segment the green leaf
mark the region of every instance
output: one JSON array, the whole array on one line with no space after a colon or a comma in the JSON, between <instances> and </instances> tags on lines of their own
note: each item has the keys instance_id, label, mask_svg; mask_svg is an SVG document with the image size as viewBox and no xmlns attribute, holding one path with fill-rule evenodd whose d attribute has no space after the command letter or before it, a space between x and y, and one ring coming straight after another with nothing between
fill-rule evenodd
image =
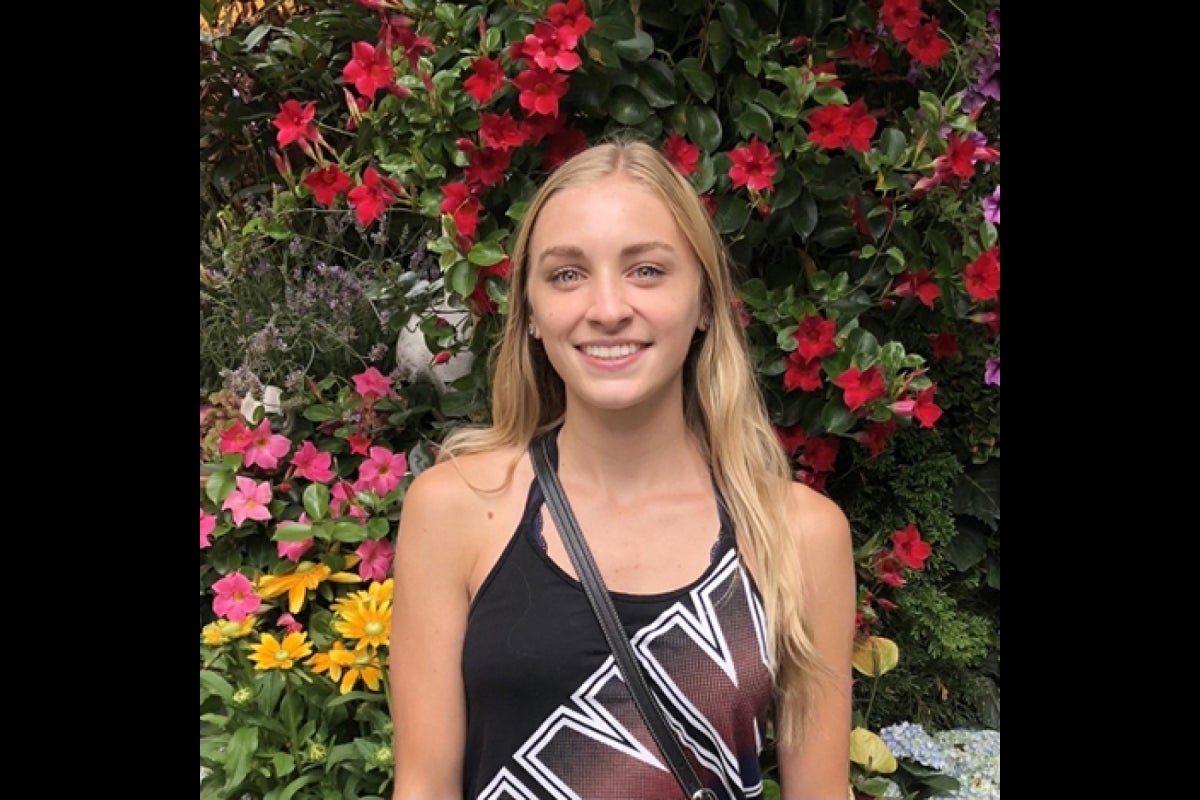
<instances>
[{"instance_id":1,"label":"green leaf","mask_svg":"<svg viewBox=\"0 0 1200 800\"><path fill-rule=\"evenodd\" d=\"M986 555L987 550L985 537L969 526L962 525L953 539L944 546L945 557L960 571L965 571L981 562Z\"/></svg>"},{"instance_id":2,"label":"green leaf","mask_svg":"<svg viewBox=\"0 0 1200 800\"><path fill-rule=\"evenodd\" d=\"M365 528L358 523L343 519L339 519L333 526L333 540L349 543L356 543L361 542L367 538L367 533Z\"/></svg>"},{"instance_id":3,"label":"green leaf","mask_svg":"<svg viewBox=\"0 0 1200 800\"><path fill-rule=\"evenodd\" d=\"M642 30L637 30L632 37L613 41L613 48L620 57L627 61L640 62L648 58L654 52L654 40L649 34Z\"/></svg>"},{"instance_id":4,"label":"green leaf","mask_svg":"<svg viewBox=\"0 0 1200 800\"><path fill-rule=\"evenodd\" d=\"M832 17L832 0L804 0L804 30L811 36L818 36L829 23Z\"/></svg>"},{"instance_id":5,"label":"green leaf","mask_svg":"<svg viewBox=\"0 0 1200 800\"><path fill-rule=\"evenodd\" d=\"M207 692L207 695L202 695L201 701L207 697L214 695L219 697L226 702L230 702L234 690L232 686L224 677L217 673L210 670L205 670L201 669L199 675L199 680L201 688Z\"/></svg>"},{"instance_id":6,"label":"green leaf","mask_svg":"<svg viewBox=\"0 0 1200 800\"><path fill-rule=\"evenodd\" d=\"M612 41L622 40L632 37L635 31L633 13L627 5L615 4L613 11L594 17L594 25L590 33L596 37ZM588 45L592 44L589 38Z\"/></svg>"},{"instance_id":7,"label":"green leaf","mask_svg":"<svg viewBox=\"0 0 1200 800\"><path fill-rule=\"evenodd\" d=\"M373 517L367 521L366 527L369 538L373 540L378 540L387 536L390 530L390 523L386 518L380 517Z\"/></svg>"},{"instance_id":8,"label":"green leaf","mask_svg":"<svg viewBox=\"0 0 1200 800\"><path fill-rule=\"evenodd\" d=\"M624 125L635 126L645 121L653 113L650 106L640 92L632 87L621 85L614 88L609 101L609 112L613 119Z\"/></svg>"},{"instance_id":9,"label":"green leaf","mask_svg":"<svg viewBox=\"0 0 1200 800\"><path fill-rule=\"evenodd\" d=\"M278 800L291 800L299 789L319 779L321 773L310 772L301 776L288 784L278 796Z\"/></svg>"},{"instance_id":10,"label":"green leaf","mask_svg":"<svg viewBox=\"0 0 1200 800\"><path fill-rule=\"evenodd\" d=\"M714 221L718 230L722 234L729 234L741 230L749 218L751 211L750 205L744 199L732 194L720 195L718 202L718 209Z\"/></svg>"},{"instance_id":11,"label":"green leaf","mask_svg":"<svg viewBox=\"0 0 1200 800\"><path fill-rule=\"evenodd\" d=\"M810 191L804 190L796 202L792 203L787 209L788 217L795 231L805 242L816 227L819 217L818 207Z\"/></svg>"},{"instance_id":12,"label":"green leaf","mask_svg":"<svg viewBox=\"0 0 1200 800\"><path fill-rule=\"evenodd\" d=\"M272 541L295 542L303 541L313 535L313 526L304 524L294 521L284 521L278 525L275 532L272 537Z\"/></svg>"},{"instance_id":13,"label":"green leaf","mask_svg":"<svg viewBox=\"0 0 1200 800\"><path fill-rule=\"evenodd\" d=\"M746 103L744 112L736 119L739 135L747 138L753 134L764 142L769 142L773 134L773 124L770 116L762 106L754 103Z\"/></svg>"},{"instance_id":14,"label":"green leaf","mask_svg":"<svg viewBox=\"0 0 1200 800\"><path fill-rule=\"evenodd\" d=\"M732 46L728 34L719 21L711 21L705 33L706 40L713 63L713 69L717 72L722 72L732 53Z\"/></svg>"},{"instance_id":15,"label":"green leaf","mask_svg":"<svg viewBox=\"0 0 1200 800\"><path fill-rule=\"evenodd\" d=\"M307 420L314 422L319 422L333 418L338 415L333 409L326 405L313 405L305 408L302 415Z\"/></svg>"},{"instance_id":16,"label":"green leaf","mask_svg":"<svg viewBox=\"0 0 1200 800\"><path fill-rule=\"evenodd\" d=\"M826 433L835 435L848 432L857 422L857 418L852 414L841 400L828 402L822 410L821 417L822 424Z\"/></svg>"},{"instance_id":17,"label":"green leaf","mask_svg":"<svg viewBox=\"0 0 1200 800\"><path fill-rule=\"evenodd\" d=\"M477 281L478 273L474 265L466 260L458 260L446 270L445 283L453 292L461 297L468 297L473 291Z\"/></svg>"},{"instance_id":18,"label":"green leaf","mask_svg":"<svg viewBox=\"0 0 1200 800\"><path fill-rule=\"evenodd\" d=\"M660 60L656 59L650 59L640 64L635 71L637 76L637 88L649 104L655 108L665 108L674 105L677 101L674 77L669 67Z\"/></svg>"},{"instance_id":19,"label":"green leaf","mask_svg":"<svg viewBox=\"0 0 1200 800\"><path fill-rule=\"evenodd\" d=\"M890 163L894 164L900 159L907 141L904 133L894 127L888 127L882 133L879 138L878 148L888 159Z\"/></svg>"},{"instance_id":20,"label":"green leaf","mask_svg":"<svg viewBox=\"0 0 1200 800\"><path fill-rule=\"evenodd\" d=\"M481 266L490 266L500 262L507 256L504 251L497 243L486 241L480 241L473 246L467 257L469 262Z\"/></svg>"},{"instance_id":21,"label":"green leaf","mask_svg":"<svg viewBox=\"0 0 1200 800\"><path fill-rule=\"evenodd\" d=\"M723 136L723 132L720 119L715 110L707 106L698 106L688 105L685 110L686 127L689 140L698 144L707 152L712 153L720 147Z\"/></svg>"},{"instance_id":22,"label":"green leaf","mask_svg":"<svg viewBox=\"0 0 1200 800\"><path fill-rule=\"evenodd\" d=\"M211 501L219 505L233 491L235 484L235 476L232 471L225 470L209 475L206 481L205 493Z\"/></svg>"},{"instance_id":23,"label":"green leaf","mask_svg":"<svg viewBox=\"0 0 1200 800\"><path fill-rule=\"evenodd\" d=\"M683 78L697 97L706 102L712 98L715 93L715 83L712 77L703 70L698 59L692 55L676 62L675 69Z\"/></svg>"},{"instance_id":24,"label":"green leaf","mask_svg":"<svg viewBox=\"0 0 1200 800\"><path fill-rule=\"evenodd\" d=\"M730 37L738 43L744 45L750 36L752 30L755 26L748 9L745 4L731 0L724 0L720 5L718 11L721 21Z\"/></svg>"},{"instance_id":25,"label":"green leaf","mask_svg":"<svg viewBox=\"0 0 1200 800\"><path fill-rule=\"evenodd\" d=\"M330 491L326 485L319 483L313 483L305 488L302 497L303 505L307 514L312 521L319 521L325 518L329 511Z\"/></svg>"},{"instance_id":26,"label":"green leaf","mask_svg":"<svg viewBox=\"0 0 1200 800\"><path fill-rule=\"evenodd\" d=\"M952 497L952 507L955 513L974 517L994 530L1000 518L1000 479L998 459L993 459L983 465L966 470L955 485Z\"/></svg>"},{"instance_id":27,"label":"green leaf","mask_svg":"<svg viewBox=\"0 0 1200 800\"><path fill-rule=\"evenodd\" d=\"M233 733L226 748L225 757L226 787L231 789L242 783L249 774L258 745L258 727L248 726L239 728Z\"/></svg>"}]
</instances>

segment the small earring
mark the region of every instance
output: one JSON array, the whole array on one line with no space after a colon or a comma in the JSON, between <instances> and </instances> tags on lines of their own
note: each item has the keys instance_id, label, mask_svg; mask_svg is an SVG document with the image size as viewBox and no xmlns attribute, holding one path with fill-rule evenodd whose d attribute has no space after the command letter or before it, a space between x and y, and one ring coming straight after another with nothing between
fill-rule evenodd
<instances>
[{"instance_id":1,"label":"small earring","mask_svg":"<svg viewBox=\"0 0 1200 800\"><path fill-rule=\"evenodd\" d=\"M536 338L536 328L533 322L529 322L528 327L528 335L532 337Z\"/></svg>"},{"instance_id":2,"label":"small earring","mask_svg":"<svg viewBox=\"0 0 1200 800\"><path fill-rule=\"evenodd\" d=\"M703 331L707 331L711 327L712 323L712 319L711 315L707 314L702 318L699 330Z\"/></svg>"}]
</instances>

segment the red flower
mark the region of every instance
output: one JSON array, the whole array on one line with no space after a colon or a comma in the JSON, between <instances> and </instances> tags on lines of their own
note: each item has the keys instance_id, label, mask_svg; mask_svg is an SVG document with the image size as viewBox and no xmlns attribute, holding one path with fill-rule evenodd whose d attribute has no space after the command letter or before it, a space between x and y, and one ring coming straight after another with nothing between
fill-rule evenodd
<instances>
[{"instance_id":1,"label":"red flower","mask_svg":"<svg viewBox=\"0 0 1200 800\"><path fill-rule=\"evenodd\" d=\"M594 26L594 22L587 15L584 0L567 0L567 2L561 2L551 5L546 12L547 18L557 28L570 27L578 37L583 35Z\"/></svg>"},{"instance_id":2,"label":"red flower","mask_svg":"<svg viewBox=\"0 0 1200 800\"><path fill-rule=\"evenodd\" d=\"M352 183L351 178L339 169L338 164L331 164L323 168L313 170L303 179L302 183L311 189L315 200L320 204L326 207L332 206L338 194L349 189Z\"/></svg>"},{"instance_id":3,"label":"red flower","mask_svg":"<svg viewBox=\"0 0 1200 800\"><path fill-rule=\"evenodd\" d=\"M836 323L832 320L828 320L818 315L808 315L801 322L797 329L792 335L797 344L797 352L803 361L809 361L833 354L837 349L834 339L836 332Z\"/></svg>"},{"instance_id":4,"label":"red flower","mask_svg":"<svg viewBox=\"0 0 1200 800\"><path fill-rule=\"evenodd\" d=\"M894 556L881 554L877 554L871 563L876 578L883 583L894 588L902 587L906 582L902 575L903 566Z\"/></svg>"},{"instance_id":5,"label":"red flower","mask_svg":"<svg viewBox=\"0 0 1200 800\"><path fill-rule=\"evenodd\" d=\"M801 465L809 467L817 472L828 472L833 469L840 447L840 440L834 436L817 436L807 438L803 446L803 451L797 460Z\"/></svg>"},{"instance_id":6,"label":"red flower","mask_svg":"<svg viewBox=\"0 0 1200 800\"><path fill-rule=\"evenodd\" d=\"M479 133L480 141L486 146L498 149L505 150L522 146L527 141L527 133L519 127L515 119L509 113L497 114L483 112L480 116L480 128Z\"/></svg>"},{"instance_id":7,"label":"red flower","mask_svg":"<svg viewBox=\"0 0 1200 800\"><path fill-rule=\"evenodd\" d=\"M460 182L452 182L442 186L443 200L440 206L441 213L452 215L458 234L467 239L472 239L476 232L479 213L482 208L482 204L471 192L467 184Z\"/></svg>"},{"instance_id":8,"label":"red flower","mask_svg":"<svg viewBox=\"0 0 1200 800\"><path fill-rule=\"evenodd\" d=\"M494 313L498 310L498 306L487 293L487 284L486 280L489 276L493 276L503 281L507 280L511 269L509 257L505 257L501 261L489 266L482 267L479 271L474 289L469 297L470 305L480 314L489 314Z\"/></svg>"},{"instance_id":9,"label":"red flower","mask_svg":"<svg viewBox=\"0 0 1200 800\"><path fill-rule=\"evenodd\" d=\"M914 524L910 523L907 527L892 534L891 539L894 555L899 562L905 566L919 571L923 569L926 560L932 552L932 548L930 544L922 540L920 533Z\"/></svg>"},{"instance_id":10,"label":"red flower","mask_svg":"<svg viewBox=\"0 0 1200 800\"><path fill-rule=\"evenodd\" d=\"M419 58L422 52L434 52L435 48L430 38L424 36L418 37L411 27L412 21L408 16L393 14L388 16L381 25L377 35L382 48L392 50L397 48L401 49L401 53L408 63L410 69L416 69Z\"/></svg>"},{"instance_id":11,"label":"red flower","mask_svg":"<svg viewBox=\"0 0 1200 800\"><path fill-rule=\"evenodd\" d=\"M843 389L843 396L849 410L853 412L865 404L883 396L886 390L886 386L880 369L875 365L862 372L857 367L851 366L833 380L833 384Z\"/></svg>"},{"instance_id":12,"label":"red flower","mask_svg":"<svg viewBox=\"0 0 1200 800\"><path fill-rule=\"evenodd\" d=\"M567 78L564 74L551 72L538 67L533 67L518 74L513 82L520 91L518 99L521 107L530 115L558 116L558 101L568 90Z\"/></svg>"},{"instance_id":13,"label":"red flower","mask_svg":"<svg viewBox=\"0 0 1200 800\"><path fill-rule=\"evenodd\" d=\"M351 453L366 456L372 443L370 438L360 432L357 432L347 437L347 441L351 449Z\"/></svg>"},{"instance_id":14,"label":"red flower","mask_svg":"<svg viewBox=\"0 0 1200 800\"><path fill-rule=\"evenodd\" d=\"M685 176L690 175L696 171L700 150L698 146L687 141L687 139L675 132L671 132L668 136L663 149L665 154L678 171Z\"/></svg>"},{"instance_id":15,"label":"red flower","mask_svg":"<svg viewBox=\"0 0 1200 800\"><path fill-rule=\"evenodd\" d=\"M481 106L485 105L505 83L506 79L499 60L481 56L472 62L472 75L464 80L464 88L477 102Z\"/></svg>"},{"instance_id":16,"label":"red flower","mask_svg":"<svg viewBox=\"0 0 1200 800\"><path fill-rule=\"evenodd\" d=\"M906 44L906 50L917 62L926 67L936 66L949 48L949 42L938 35L939 27L939 21L934 19L917 27Z\"/></svg>"},{"instance_id":17,"label":"red flower","mask_svg":"<svg viewBox=\"0 0 1200 800\"><path fill-rule=\"evenodd\" d=\"M888 420L881 422L871 423L865 431L855 434L854 439L867 448L871 458L875 458L883 452L889 439L894 432L897 426L894 420Z\"/></svg>"},{"instance_id":18,"label":"red flower","mask_svg":"<svg viewBox=\"0 0 1200 800\"><path fill-rule=\"evenodd\" d=\"M827 105L813 111L806 120L810 128L809 139L822 148L829 149L843 148L849 142L850 125L845 112L845 106L837 105Z\"/></svg>"},{"instance_id":19,"label":"red flower","mask_svg":"<svg viewBox=\"0 0 1200 800\"><path fill-rule=\"evenodd\" d=\"M342 75L344 81L353 85L360 95L372 98L381 89L387 88L395 83L395 71L387 50L383 45L377 48L368 42L360 41L352 44L352 58L344 67Z\"/></svg>"},{"instance_id":20,"label":"red flower","mask_svg":"<svg viewBox=\"0 0 1200 800\"><path fill-rule=\"evenodd\" d=\"M560 70L569 72L579 67L582 63L580 56L575 51L579 36L572 27L556 27L549 22L540 21L535 23L534 30L525 37L523 52L525 58L532 61L537 66L548 71Z\"/></svg>"},{"instance_id":21,"label":"red flower","mask_svg":"<svg viewBox=\"0 0 1200 800\"><path fill-rule=\"evenodd\" d=\"M281 104L279 112L271 122L278 130L276 135L277 143L281 147L297 141L301 147L317 141L320 135L314 122L316 101L310 101L302 106L296 99L290 99Z\"/></svg>"},{"instance_id":22,"label":"red flower","mask_svg":"<svg viewBox=\"0 0 1200 800\"><path fill-rule=\"evenodd\" d=\"M957 336L952 332L946 331L928 335L932 350L932 355L935 360L939 360L956 355L959 351L959 346Z\"/></svg>"},{"instance_id":23,"label":"red flower","mask_svg":"<svg viewBox=\"0 0 1200 800\"><path fill-rule=\"evenodd\" d=\"M894 290L894 294L901 297L917 297L924 306L932 309L936 300L940 295L940 287L932 280L934 272L928 268L919 270L914 274L906 268L898 277Z\"/></svg>"},{"instance_id":24,"label":"red flower","mask_svg":"<svg viewBox=\"0 0 1200 800\"><path fill-rule=\"evenodd\" d=\"M512 150L486 147L472 151L470 164L464 169L464 174L468 182L473 187L485 188L503 183L506 171L510 165L512 156Z\"/></svg>"},{"instance_id":25,"label":"red flower","mask_svg":"<svg viewBox=\"0 0 1200 800\"><path fill-rule=\"evenodd\" d=\"M915 406L913 410L913 417L917 419L921 426L925 428L932 428L943 412L933 401L933 397L937 389L936 384L923 390L918 391L915 398Z\"/></svg>"},{"instance_id":26,"label":"red flower","mask_svg":"<svg viewBox=\"0 0 1200 800\"><path fill-rule=\"evenodd\" d=\"M912 36L914 31L924 18L924 14L920 11L920 0L883 0L878 17L892 32L893 37L899 42L905 42Z\"/></svg>"},{"instance_id":27,"label":"red flower","mask_svg":"<svg viewBox=\"0 0 1200 800\"><path fill-rule=\"evenodd\" d=\"M798 423L782 428L776 426L775 431L785 451L789 456L794 455L799 448L803 446L806 438L805 433L801 425Z\"/></svg>"},{"instance_id":28,"label":"red flower","mask_svg":"<svg viewBox=\"0 0 1200 800\"><path fill-rule=\"evenodd\" d=\"M535 115L522 120L519 127L526 139L526 143L532 145L538 145L546 138L556 133L563 127L564 121L556 116L547 116Z\"/></svg>"},{"instance_id":29,"label":"red flower","mask_svg":"<svg viewBox=\"0 0 1200 800\"><path fill-rule=\"evenodd\" d=\"M870 150L870 141L877 128L877 120L869 112L863 99L859 98L846 108L846 121L849 127L847 143L853 149L861 153Z\"/></svg>"},{"instance_id":30,"label":"red flower","mask_svg":"<svg viewBox=\"0 0 1200 800\"><path fill-rule=\"evenodd\" d=\"M821 372L823 367L819 358L805 360L798 350L787 355L787 366L783 376L783 382L786 390L791 391L798 388L807 391L814 391L822 387Z\"/></svg>"},{"instance_id":31,"label":"red flower","mask_svg":"<svg viewBox=\"0 0 1200 800\"><path fill-rule=\"evenodd\" d=\"M374 167L369 167L363 172L362 182L348 193L348 202L355 210L359 224L365 226L377 219L391 203L400 189L399 184L393 179L379 174Z\"/></svg>"},{"instance_id":32,"label":"red flower","mask_svg":"<svg viewBox=\"0 0 1200 800\"><path fill-rule=\"evenodd\" d=\"M587 143L585 135L579 128L562 127L549 135L547 143L542 152L541 164L544 169L551 170L575 154L584 149Z\"/></svg>"},{"instance_id":33,"label":"red flower","mask_svg":"<svg viewBox=\"0 0 1200 800\"><path fill-rule=\"evenodd\" d=\"M1000 290L1000 245L994 245L966 266L963 273L964 283L967 292L974 300L985 301L997 298Z\"/></svg>"},{"instance_id":34,"label":"red flower","mask_svg":"<svg viewBox=\"0 0 1200 800\"><path fill-rule=\"evenodd\" d=\"M701 201L708 213L710 217L715 217L718 209L717 201L711 191L700 196Z\"/></svg>"},{"instance_id":35,"label":"red flower","mask_svg":"<svg viewBox=\"0 0 1200 800\"><path fill-rule=\"evenodd\" d=\"M776 156L754 135L748 145L734 149L729 154L732 165L728 172L734 190L744 186L755 191L767 191L773 189L773 178L777 171Z\"/></svg>"}]
</instances>

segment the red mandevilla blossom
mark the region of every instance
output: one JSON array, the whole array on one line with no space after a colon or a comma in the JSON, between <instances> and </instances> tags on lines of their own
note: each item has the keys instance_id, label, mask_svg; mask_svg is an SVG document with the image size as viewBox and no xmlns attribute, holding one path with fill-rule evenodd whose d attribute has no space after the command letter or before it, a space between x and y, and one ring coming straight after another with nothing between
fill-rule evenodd
<instances>
[{"instance_id":1,"label":"red mandevilla blossom","mask_svg":"<svg viewBox=\"0 0 1200 800\"><path fill-rule=\"evenodd\" d=\"M472 63L472 75L464 80L464 88L477 102L480 106L484 106L499 90L507 80L499 60L482 56L475 59Z\"/></svg>"},{"instance_id":2,"label":"red mandevilla blossom","mask_svg":"<svg viewBox=\"0 0 1200 800\"><path fill-rule=\"evenodd\" d=\"M349 189L352 184L351 178L347 175L335 164L330 164L323 168L312 170L301 182L312 191L315 200L320 204L326 207L331 207L339 194Z\"/></svg>"},{"instance_id":3,"label":"red mandevilla blossom","mask_svg":"<svg viewBox=\"0 0 1200 800\"><path fill-rule=\"evenodd\" d=\"M965 288L970 297L978 301L985 301L995 299L1000 293L1000 245L995 245L982 253L965 267L963 275Z\"/></svg>"},{"instance_id":4,"label":"red mandevilla blossom","mask_svg":"<svg viewBox=\"0 0 1200 800\"><path fill-rule=\"evenodd\" d=\"M897 278L894 294L900 297L915 297L927 308L933 309L936 300L940 295L940 287L933 281L934 271L926 268L913 273L906 268Z\"/></svg>"},{"instance_id":5,"label":"red mandevilla blossom","mask_svg":"<svg viewBox=\"0 0 1200 800\"><path fill-rule=\"evenodd\" d=\"M402 56L406 59L410 69L416 69L420 56L422 52L434 52L436 49L429 37L424 36L418 37L412 29L412 19L404 15L390 14L382 23L378 32L377 37L381 46L389 51L399 48Z\"/></svg>"},{"instance_id":6,"label":"red mandevilla blossom","mask_svg":"<svg viewBox=\"0 0 1200 800\"><path fill-rule=\"evenodd\" d=\"M368 167L363 174L362 182L348 193L348 203L355 209L358 224L365 226L377 219L392 202L400 189L399 184L393 179L379 174L374 167Z\"/></svg>"},{"instance_id":7,"label":"red mandevilla blossom","mask_svg":"<svg viewBox=\"0 0 1200 800\"><path fill-rule=\"evenodd\" d=\"M528 114L558 117L558 100L567 93L568 87L567 77L563 74L548 71L539 67L533 67L519 73L512 82L519 90L518 102Z\"/></svg>"},{"instance_id":8,"label":"red mandevilla blossom","mask_svg":"<svg viewBox=\"0 0 1200 800\"><path fill-rule=\"evenodd\" d=\"M806 315L793 334L793 338L797 345L796 351L805 362L831 355L836 352L837 347L835 342L836 322L824 318L818 315Z\"/></svg>"},{"instance_id":9,"label":"red mandevilla blossom","mask_svg":"<svg viewBox=\"0 0 1200 800\"><path fill-rule=\"evenodd\" d=\"M789 354L786 360L787 364L783 377L784 386L789 392L798 388L804 391L814 391L822 387L822 363L819 358L805 359L799 350Z\"/></svg>"},{"instance_id":10,"label":"red mandevilla blossom","mask_svg":"<svg viewBox=\"0 0 1200 800\"><path fill-rule=\"evenodd\" d=\"M527 140L527 133L520 127L515 119L509 113L499 114L483 112L480 116L479 139L486 146L501 150L517 148L523 145Z\"/></svg>"},{"instance_id":11,"label":"red mandevilla blossom","mask_svg":"<svg viewBox=\"0 0 1200 800\"><path fill-rule=\"evenodd\" d=\"M892 534L891 539L894 554L897 560L905 566L918 571L922 570L926 560L932 552L932 548L930 544L922 540L920 533L915 524L911 523L903 529Z\"/></svg>"},{"instance_id":12,"label":"red mandevilla blossom","mask_svg":"<svg viewBox=\"0 0 1200 800\"><path fill-rule=\"evenodd\" d=\"M482 205L478 198L472 195L470 188L465 182L452 182L442 186L443 198L439 209L441 213L451 215L459 235L471 240L475 234Z\"/></svg>"},{"instance_id":13,"label":"red mandevilla blossom","mask_svg":"<svg viewBox=\"0 0 1200 800\"><path fill-rule=\"evenodd\" d=\"M483 147L472 152L470 164L464 169L464 177L474 190L484 190L490 187L500 185L504 182L505 174L511 163L512 153L511 149L500 149L489 147Z\"/></svg>"},{"instance_id":14,"label":"red mandevilla blossom","mask_svg":"<svg viewBox=\"0 0 1200 800\"><path fill-rule=\"evenodd\" d=\"M366 41L352 43L352 58L344 67L342 75L344 81L353 85L361 96L372 97L381 89L387 88L395 83L395 71L387 49L382 45L378 48Z\"/></svg>"},{"instance_id":15,"label":"red mandevilla blossom","mask_svg":"<svg viewBox=\"0 0 1200 800\"><path fill-rule=\"evenodd\" d=\"M851 148L861 153L867 152L870 148L870 141L877 128L878 122L870 113L863 99L859 98L846 108L846 120L849 126L849 130L846 144Z\"/></svg>"},{"instance_id":16,"label":"red mandevilla blossom","mask_svg":"<svg viewBox=\"0 0 1200 800\"><path fill-rule=\"evenodd\" d=\"M728 172L734 190L744 186L754 191L768 191L774 188L773 178L777 171L776 157L767 146L754 135L746 146L733 149L729 154L732 164Z\"/></svg>"},{"instance_id":17,"label":"red mandevilla blossom","mask_svg":"<svg viewBox=\"0 0 1200 800\"><path fill-rule=\"evenodd\" d=\"M356 392L362 397L364 401L369 402L392 395L392 387L390 379L379 371L376 367L372 366L357 374L352 377Z\"/></svg>"},{"instance_id":18,"label":"red mandevilla blossom","mask_svg":"<svg viewBox=\"0 0 1200 800\"><path fill-rule=\"evenodd\" d=\"M790 456L795 454L805 443L806 435L801 425L798 423L782 428L776 426L775 430L776 434L784 448L785 452Z\"/></svg>"},{"instance_id":19,"label":"red mandevilla blossom","mask_svg":"<svg viewBox=\"0 0 1200 800\"><path fill-rule=\"evenodd\" d=\"M937 333L927 335L931 345L932 355L935 360L940 360L954 356L959 352L958 336L954 333L949 331L944 331Z\"/></svg>"},{"instance_id":20,"label":"red mandevilla blossom","mask_svg":"<svg viewBox=\"0 0 1200 800\"><path fill-rule=\"evenodd\" d=\"M678 171L685 176L691 175L696 171L700 150L698 145L688 142L686 138L675 132L671 132L668 136L663 148L665 154Z\"/></svg>"},{"instance_id":21,"label":"red mandevilla blossom","mask_svg":"<svg viewBox=\"0 0 1200 800\"><path fill-rule=\"evenodd\" d=\"M803 446L803 450L798 459L800 464L809 467L817 472L828 472L833 469L840 449L840 440L834 436L813 436L806 439Z\"/></svg>"},{"instance_id":22,"label":"red mandevilla blossom","mask_svg":"<svg viewBox=\"0 0 1200 800\"><path fill-rule=\"evenodd\" d=\"M535 23L533 32L527 35L524 40L524 53L526 58L533 61L535 65L548 71L560 70L566 72L573 71L582 64L581 58L575 51L579 37L572 27L558 28L548 22L540 21Z\"/></svg>"},{"instance_id":23,"label":"red mandevilla blossom","mask_svg":"<svg viewBox=\"0 0 1200 800\"><path fill-rule=\"evenodd\" d=\"M939 36L939 21L934 19L917 27L906 44L906 50L917 62L926 67L935 67L950 47L947 40Z\"/></svg>"},{"instance_id":24,"label":"red mandevilla blossom","mask_svg":"<svg viewBox=\"0 0 1200 800\"><path fill-rule=\"evenodd\" d=\"M310 101L302 106L296 99L290 99L281 104L279 112L271 122L278 130L276 136L277 144L282 147L295 142L299 143L302 148L317 141L321 135L313 121L315 117L315 101Z\"/></svg>"},{"instance_id":25,"label":"red mandevilla blossom","mask_svg":"<svg viewBox=\"0 0 1200 800\"><path fill-rule=\"evenodd\" d=\"M867 403L883 396L886 390L886 386L880 368L874 365L861 372L857 367L851 366L833 380L833 384L843 389L843 396L848 409L853 412Z\"/></svg>"},{"instance_id":26,"label":"red mandevilla blossom","mask_svg":"<svg viewBox=\"0 0 1200 800\"><path fill-rule=\"evenodd\" d=\"M567 0L567 2L560 2L552 5L546 10L547 19L557 28L571 27L577 36L582 36L594 26L592 19L587 16L584 0Z\"/></svg>"},{"instance_id":27,"label":"red mandevilla blossom","mask_svg":"<svg viewBox=\"0 0 1200 800\"><path fill-rule=\"evenodd\" d=\"M498 305L489 295L487 291L487 278L493 276L506 283L511 269L510 259L506 257L492 265L481 267L477 277L476 284L468 298L469 305L479 315L493 314L498 311Z\"/></svg>"},{"instance_id":28,"label":"red mandevilla blossom","mask_svg":"<svg viewBox=\"0 0 1200 800\"><path fill-rule=\"evenodd\" d=\"M921 426L925 428L932 428L943 413L942 409L934 403L933 397L937 389L936 384L923 390L918 391L915 398L915 406L913 410L913 417L917 419Z\"/></svg>"},{"instance_id":29,"label":"red mandevilla blossom","mask_svg":"<svg viewBox=\"0 0 1200 800\"><path fill-rule=\"evenodd\" d=\"M312 441L306 439L293 456L291 464L298 476L317 483L324 483L333 479L334 475L332 468L332 453L318 451Z\"/></svg>"},{"instance_id":30,"label":"red mandevilla blossom","mask_svg":"<svg viewBox=\"0 0 1200 800\"><path fill-rule=\"evenodd\" d=\"M347 442L350 447L351 454L354 454L366 456L371 443L371 439L360 432L356 432L347 437Z\"/></svg>"},{"instance_id":31,"label":"red mandevilla blossom","mask_svg":"<svg viewBox=\"0 0 1200 800\"><path fill-rule=\"evenodd\" d=\"M885 450L887 442L896 429L897 425L893 419L884 421L871 423L864 431L854 434L853 438L867 448L871 458L876 458Z\"/></svg>"},{"instance_id":32,"label":"red mandevilla blossom","mask_svg":"<svg viewBox=\"0 0 1200 800\"><path fill-rule=\"evenodd\" d=\"M925 16L920 8L920 0L883 0L879 13L879 20L891 30L893 37L899 42L906 42L912 35Z\"/></svg>"},{"instance_id":33,"label":"red mandevilla blossom","mask_svg":"<svg viewBox=\"0 0 1200 800\"><path fill-rule=\"evenodd\" d=\"M845 106L837 105L827 105L811 112L806 121L810 129L808 138L818 146L824 149L837 149L845 147L849 140L850 124L845 112Z\"/></svg>"}]
</instances>

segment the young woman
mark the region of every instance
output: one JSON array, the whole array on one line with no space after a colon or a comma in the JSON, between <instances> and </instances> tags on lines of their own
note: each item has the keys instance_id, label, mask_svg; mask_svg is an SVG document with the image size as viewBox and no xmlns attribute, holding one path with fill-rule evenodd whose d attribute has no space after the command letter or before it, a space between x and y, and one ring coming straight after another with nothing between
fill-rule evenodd
<instances>
[{"instance_id":1,"label":"young woman","mask_svg":"<svg viewBox=\"0 0 1200 800\"><path fill-rule=\"evenodd\" d=\"M654 147L642 142L617 140L593 146L557 168L533 198L517 233L512 254L510 313L493 362L493 424L450 434L435 464L415 478L406 495L398 533L390 662L396 765L394 800L557 798L661 800L684 796L636 710L538 489L527 451L533 438L547 431L555 438L557 474L645 671L699 778L722 799L761 795L760 752L771 723L778 742L779 779L784 800L842 800L847 797L855 586L848 522L833 501L794 480L761 400L737 314L727 253L694 189Z\"/></svg>"}]
</instances>

